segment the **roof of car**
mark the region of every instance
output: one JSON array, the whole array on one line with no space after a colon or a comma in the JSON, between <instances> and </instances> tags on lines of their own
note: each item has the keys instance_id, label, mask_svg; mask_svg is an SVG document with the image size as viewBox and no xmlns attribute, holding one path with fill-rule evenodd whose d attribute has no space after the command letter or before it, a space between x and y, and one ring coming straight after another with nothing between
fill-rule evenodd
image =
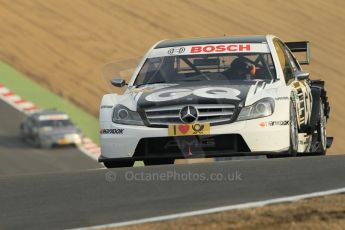
<instances>
[{"instance_id":1,"label":"roof of car","mask_svg":"<svg viewBox=\"0 0 345 230\"><path fill-rule=\"evenodd\" d=\"M213 44L234 43L258 43L267 42L266 37L265 35L252 35L250 36L234 36L212 37L204 37L196 38L184 39L168 40L164 40L159 43L154 47L156 48L161 48L172 47L181 46L198 45Z\"/></svg>"},{"instance_id":2,"label":"roof of car","mask_svg":"<svg viewBox=\"0 0 345 230\"><path fill-rule=\"evenodd\" d=\"M54 110L41 110L36 112L32 114L31 113L31 117L36 118L34 119L38 119L39 116L48 115L66 115L66 113Z\"/></svg>"}]
</instances>

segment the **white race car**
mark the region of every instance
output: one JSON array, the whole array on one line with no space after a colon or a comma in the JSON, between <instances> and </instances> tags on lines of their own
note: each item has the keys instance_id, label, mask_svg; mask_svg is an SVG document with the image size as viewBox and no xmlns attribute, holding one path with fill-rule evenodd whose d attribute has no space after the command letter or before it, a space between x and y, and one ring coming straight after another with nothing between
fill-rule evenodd
<instances>
[{"instance_id":1,"label":"white race car","mask_svg":"<svg viewBox=\"0 0 345 230\"><path fill-rule=\"evenodd\" d=\"M109 94L103 96L100 108L101 155L99 159L107 168L132 166L136 160L143 160L145 165L164 164L171 164L178 158L207 157L242 156L248 155L293 156L300 154L325 154L327 148L332 144L333 138L326 136L326 125L330 109L323 81L309 79L309 73L303 72L300 65L309 63L309 41L284 43L274 35L261 36L200 38L160 41L151 48L139 64L128 83L120 78L111 81L112 85L119 87L129 86L123 95ZM297 61L293 53L300 52L305 54L305 60Z\"/></svg>"}]
</instances>

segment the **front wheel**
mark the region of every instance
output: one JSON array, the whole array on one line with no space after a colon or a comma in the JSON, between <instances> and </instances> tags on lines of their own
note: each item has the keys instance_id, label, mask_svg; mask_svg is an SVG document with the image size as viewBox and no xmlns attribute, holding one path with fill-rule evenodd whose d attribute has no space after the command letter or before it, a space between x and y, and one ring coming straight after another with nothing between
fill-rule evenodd
<instances>
[{"instance_id":1,"label":"front wheel","mask_svg":"<svg viewBox=\"0 0 345 230\"><path fill-rule=\"evenodd\" d=\"M42 144L40 138L37 136L35 136L33 141L34 147L38 148L42 148Z\"/></svg>"},{"instance_id":2,"label":"front wheel","mask_svg":"<svg viewBox=\"0 0 345 230\"><path fill-rule=\"evenodd\" d=\"M296 109L295 105L293 101L291 101L290 104L290 125L289 123L290 129L290 143L289 154L292 156L297 156L298 148L298 125Z\"/></svg>"},{"instance_id":3,"label":"front wheel","mask_svg":"<svg viewBox=\"0 0 345 230\"><path fill-rule=\"evenodd\" d=\"M107 168L114 168L129 167L133 167L134 163L134 160L121 160L121 161L105 162L103 162L104 166Z\"/></svg>"}]
</instances>

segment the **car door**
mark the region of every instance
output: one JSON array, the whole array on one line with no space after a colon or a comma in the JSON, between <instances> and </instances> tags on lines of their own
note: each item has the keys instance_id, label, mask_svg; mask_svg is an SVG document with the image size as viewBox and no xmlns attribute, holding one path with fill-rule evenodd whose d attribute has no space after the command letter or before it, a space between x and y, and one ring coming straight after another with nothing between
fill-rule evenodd
<instances>
[{"instance_id":1,"label":"car door","mask_svg":"<svg viewBox=\"0 0 345 230\"><path fill-rule=\"evenodd\" d=\"M293 100L295 101L297 116L298 125L301 130L305 130L310 122L311 117L311 113L312 99L310 86L309 79L299 80L296 77L296 73L303 71L295 58L289 49L280 40L276 39L274 43L276 49L279 57L285 78L286 84L291 86L293 94Z\"/></svg>"},{"instance_id":2,"label":"car door","mask_svg":"<svg viewBox=\"0 0 345 230\"><path fill-rule=\"evenodd\" d=\"M33 118L29 118L27 124L28 136L32 141L35 137L36 128L35 125L35 120Z\"/></svg>"}]
</instances>

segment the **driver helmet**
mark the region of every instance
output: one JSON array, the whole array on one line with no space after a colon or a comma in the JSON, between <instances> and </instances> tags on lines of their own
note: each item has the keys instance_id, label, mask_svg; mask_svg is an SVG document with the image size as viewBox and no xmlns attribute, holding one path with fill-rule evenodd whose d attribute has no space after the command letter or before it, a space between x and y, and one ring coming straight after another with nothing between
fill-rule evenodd
<instances>
[{"instance_id":1,"label":"driver helmet","mask_svg":"<svg viewBox=\"0 0 345 230\"><path fill-rule=\"evenodd\" d=\"M236 76L237 77L242 77L248 79L249 79L254 76L255 76L256 72L256 66L249 61L248 59L241 57L240 57L236 59L231 63L231 69Z\"/></svg>"}]
</instances>

